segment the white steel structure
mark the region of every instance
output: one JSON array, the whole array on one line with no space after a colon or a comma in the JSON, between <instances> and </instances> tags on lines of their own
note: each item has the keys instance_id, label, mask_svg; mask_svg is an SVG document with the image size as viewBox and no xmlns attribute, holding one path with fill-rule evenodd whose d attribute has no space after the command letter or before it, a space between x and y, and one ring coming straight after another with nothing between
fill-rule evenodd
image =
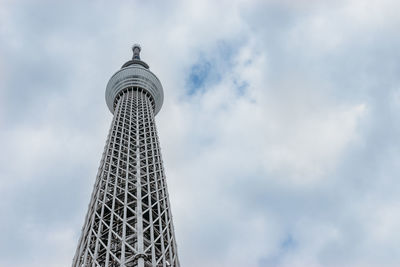
<instances>
[{"instance_id":1,"label":"white steel structure","mask_svg":"<svg viewBox=\"0 0 400 267\"><path fill-rule=\"evenodd\" d=\"M179 266L175 237L166 182L154 117L160 111L163 101L163 89L159 80L149 69L148 65L140 59L140 45L133 45L133 59L124 64L121 69L112 76L106 88L106 102L110 110L114 115L91 198L78 246L73 262L73 267L80 266L115 266L138 267Z\"/></svg>"}]
</instances>

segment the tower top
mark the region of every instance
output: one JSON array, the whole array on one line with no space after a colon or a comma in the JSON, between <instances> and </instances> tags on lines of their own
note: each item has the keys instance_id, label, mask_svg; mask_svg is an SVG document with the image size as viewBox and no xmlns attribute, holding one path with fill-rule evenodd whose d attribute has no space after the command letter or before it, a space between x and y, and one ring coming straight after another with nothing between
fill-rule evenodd
<instances>
[{"instance_id":1,"label":"tower top","mask_svg":"<svg viewBox=\"0 0 400 267\"><path fill-rule=\"evenodd\" d=\"M132 47L133 55L132 59L125 63L110 79L107 85L106 92L106 103L111 112L114 113L115 101L119 94L127 90L134 88L140 88L150 94L153 101L154 115L156 115L160 110L163 103L164 95L162 86L156 75L149 70L149 66L143 61L140 58L141 46L135 43Z\"/></svg>"},{"instance_id":2,"label":"tower top","mask_svg":"<svg viewBox=\"0 0 400 267\"><path fill-rule=\"evenodd\" d=\"M138 44L134 44L132 47L133 55L132 59L135 60L140 60L140 56L141 46Z\"/></svg>"}]
</instances>

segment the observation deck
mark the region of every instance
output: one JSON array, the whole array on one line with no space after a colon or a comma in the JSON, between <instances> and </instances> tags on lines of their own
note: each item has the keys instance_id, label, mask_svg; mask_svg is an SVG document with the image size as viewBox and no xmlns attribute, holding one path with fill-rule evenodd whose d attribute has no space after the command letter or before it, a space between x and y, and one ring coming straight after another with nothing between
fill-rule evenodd
<instances>
[{"instance_id":1,"label":"observation deck","mask_svg":"<svg viewBox=\"0 0 400 267\"><path fill-rule=\"evenodd\" d=\"M140 53L141 49L139 45L135 44L132 48L133 52L132 60L125 63L110 79L106 88L105 97L108 108L113 113L117 103L118 95L122 94L126 91L131 90L137 90L140 88L149 93L152 99L155 116L160 110L162 106L164 97L163 90L161 83L154 73L151 72L148 65L140 59Z\"/></svg>"}]
</instances>

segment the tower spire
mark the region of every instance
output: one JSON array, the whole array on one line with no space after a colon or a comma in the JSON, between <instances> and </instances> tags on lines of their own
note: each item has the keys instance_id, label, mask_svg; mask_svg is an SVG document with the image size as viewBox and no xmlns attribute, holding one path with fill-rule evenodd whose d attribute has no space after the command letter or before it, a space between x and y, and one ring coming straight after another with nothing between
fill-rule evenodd
<instances>
[{"instance_id":1,"label":"tower spire","mask_svg":"<svg viewBox=\"0 0 400 267\"><path fill-rule=\"evenodd\" d=\"M139 44L134 44L132 47L133 55L132 59L135 60L140 60L140 54L141 48Z\"/></svg>"},{"instance_id":2,"label":"tower spire","mask_svg":"<svg viewBox=\"0 0 400 267\"><path fill-rule=\"evenodd\" d=\"M138 65L140 65L147 69L149 69L149 66L145 62L140 59L141 46L139 44L135 44L132 46L132 50L133 54L132 59L125 63L122 67L123 68L128 67L135 64Z\"/></svg>"}]
</instances>

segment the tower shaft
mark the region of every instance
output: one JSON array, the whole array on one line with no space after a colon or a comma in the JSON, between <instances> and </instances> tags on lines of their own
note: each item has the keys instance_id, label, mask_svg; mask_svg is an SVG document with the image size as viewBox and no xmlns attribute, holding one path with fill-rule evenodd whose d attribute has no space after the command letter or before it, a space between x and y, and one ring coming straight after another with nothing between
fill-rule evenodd
<instances>
[{"instance_id":1,"label":"tower shaft","mask_svg":"<svg viewBox=\"0 0 400 267\"><path fill-rule=\"evenodd\" d=\"M154 117L154 99L148 91L140 87L132 86L120 91L115 98L114 105L114 115L94 187L78 247L73 262L73 266L136 266L140 267L157 266L179 266L175 237L166 182Z\"/></svg>"}]
</instances>

